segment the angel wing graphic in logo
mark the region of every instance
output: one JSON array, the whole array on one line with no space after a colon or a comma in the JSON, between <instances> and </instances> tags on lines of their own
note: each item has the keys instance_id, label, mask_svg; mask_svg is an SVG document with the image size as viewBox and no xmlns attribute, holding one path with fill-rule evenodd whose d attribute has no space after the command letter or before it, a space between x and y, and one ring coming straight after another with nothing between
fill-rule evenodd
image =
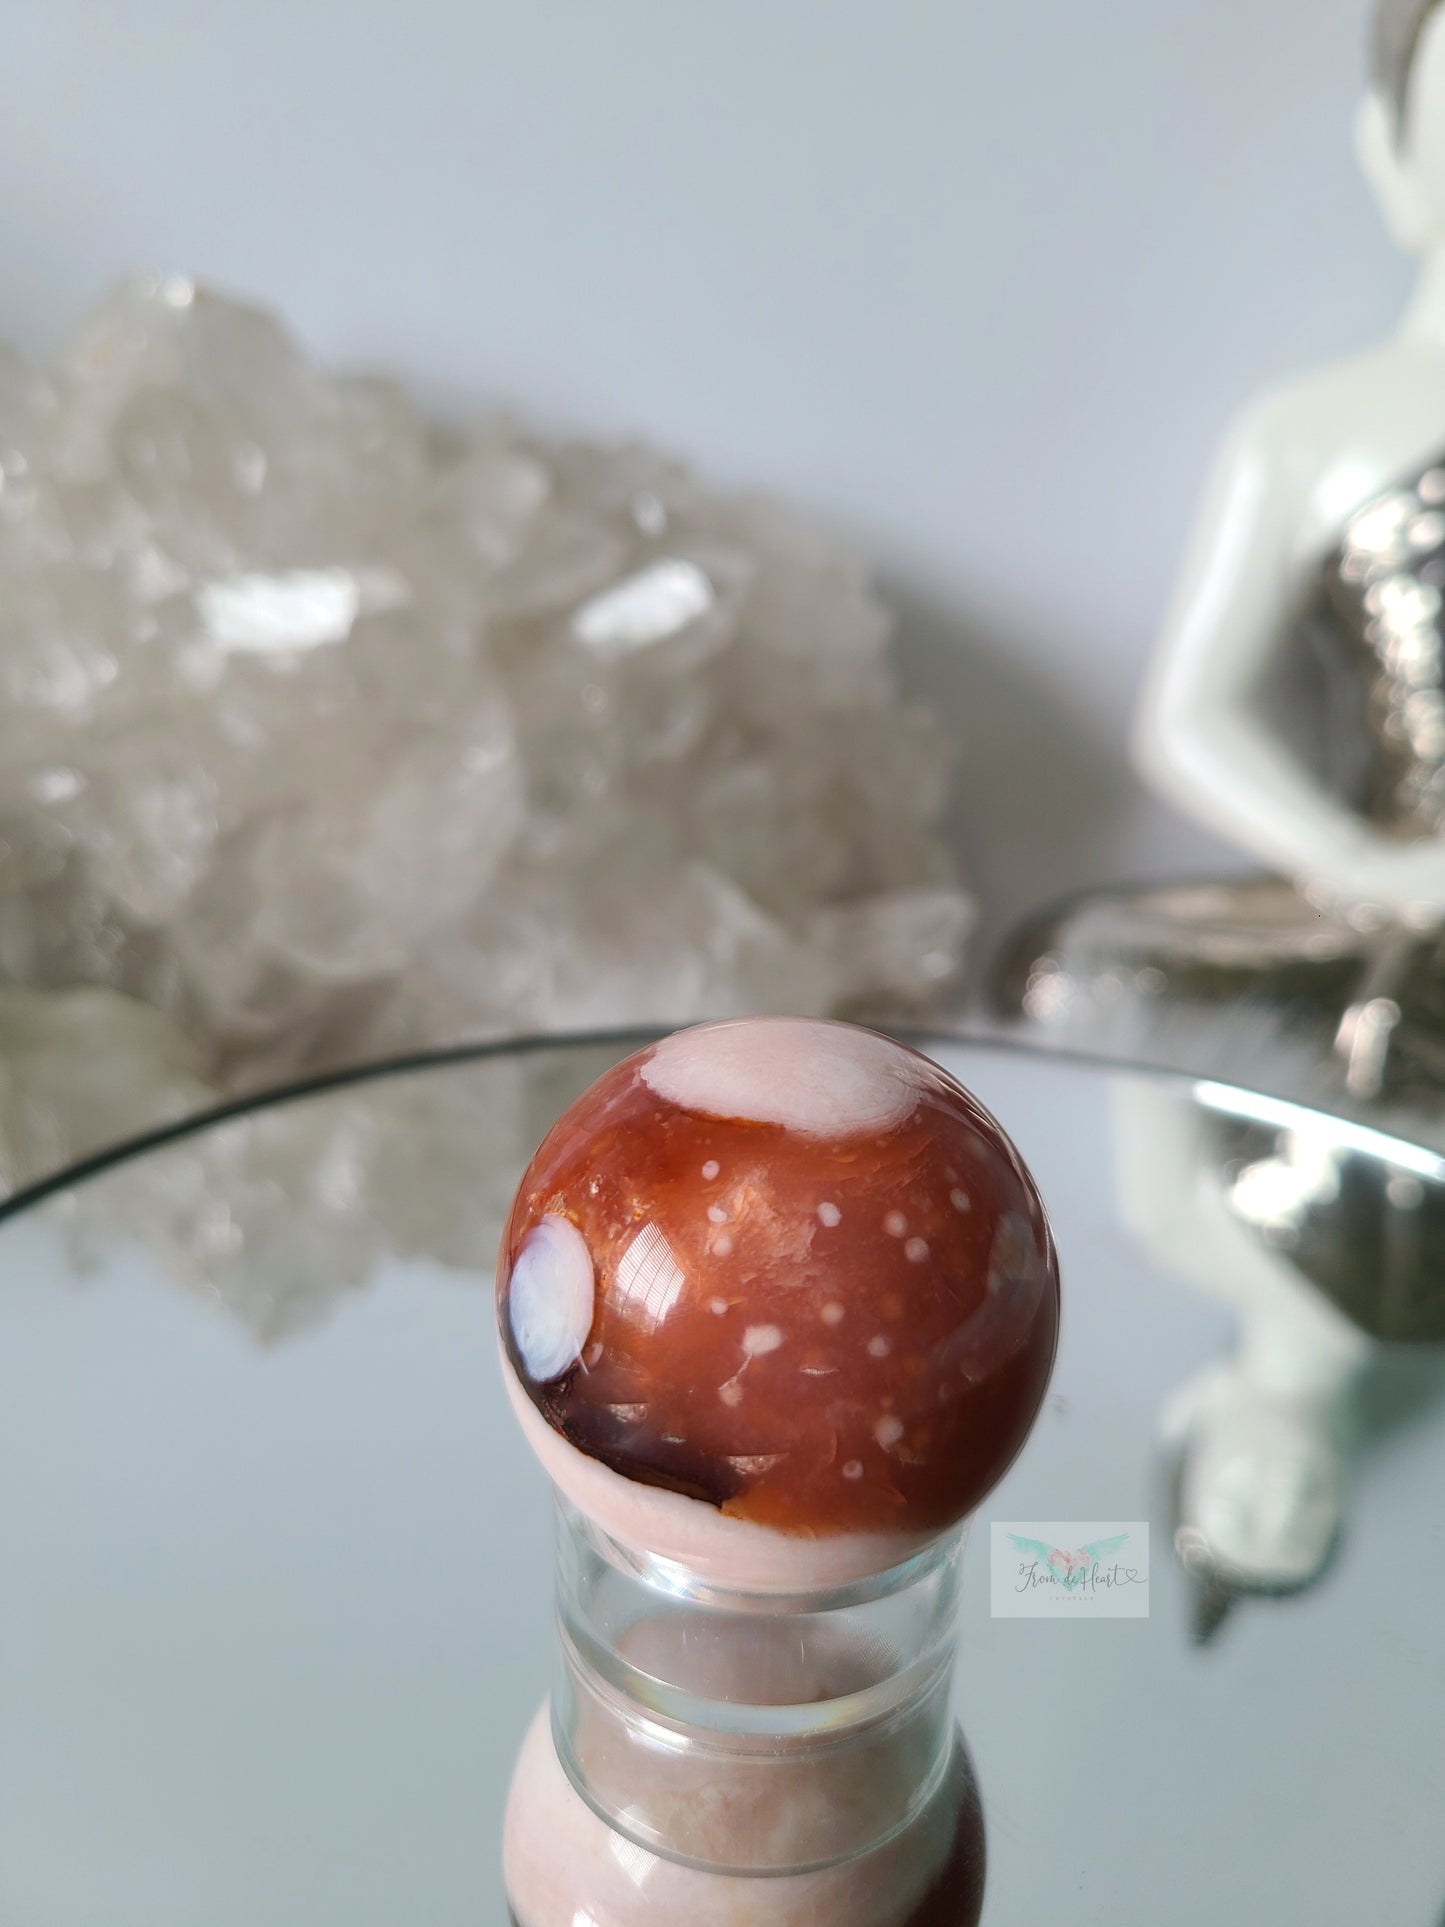
<instances>
[{"instance_id":1,"label":"angel wing graphic in logo","mask_svg":"<svg viewBox=\"0 0 1445 1927\"><path fill-rule=\"evenodd\" d=\"M1066 1591L1075 1591L1101 1561L1122 1550L1128 1542L1130 1534L1124 1533L1071 1550L1052 1546L1044 1542L1010 1533L1009 1537L1017 1550L1028 1555L1046 1567Z\"/></svg>"}]
</instances>

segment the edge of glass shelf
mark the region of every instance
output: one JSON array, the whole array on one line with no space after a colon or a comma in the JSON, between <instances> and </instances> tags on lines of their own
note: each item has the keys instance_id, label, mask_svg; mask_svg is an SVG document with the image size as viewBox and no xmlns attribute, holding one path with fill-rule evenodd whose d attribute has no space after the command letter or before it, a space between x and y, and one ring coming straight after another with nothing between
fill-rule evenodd
<instances>
[{"instance_id":1,"label":"edge of glass shelf","mask_svg":"<svg viewBox=\"0 0 1445 1927\"><path fill-rule=\"evenodd\" d=\"M118 1139L21 1186L0 1200L0 1223L132 1161L253 1114L388 1079L457 1068L498 1059L537 1056L560 1051L616 1047L618 1059L666 1035L675 1026L655 1024L570 1032L529 1033L431 1048L350 1065L286 1084L260 1089ZM1184 1088L1207 1084L1213 1092L1235 1091L1273 1105L1351 1126L1349 1109L1292 1103L1285 1094L1235 1085L1143 1059L1110 1058L1094 1052L1060 1047L1028 1034L991 1026L987 1020L942 1018L902 1022L880 1020L869 1026L925 1052L931 1044L1058 1064L1103 1075L1139 1076ZM1406 1152L1425 1148L1401 1134L1372 1132L1382 1150L1394 1143ZM1237 1114L1253 1115L1246 1103Z\"/></svg>"}]
</instances>

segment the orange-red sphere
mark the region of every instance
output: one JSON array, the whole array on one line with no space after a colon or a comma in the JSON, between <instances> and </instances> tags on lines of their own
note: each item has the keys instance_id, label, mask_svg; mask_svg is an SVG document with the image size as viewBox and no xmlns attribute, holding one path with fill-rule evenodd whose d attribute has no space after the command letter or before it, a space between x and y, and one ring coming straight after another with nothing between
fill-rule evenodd
<instances>
[{"instance_id":1,"label":"orange-red sphere","mask_svg":"<svg viewBox=\"0 0 1445 1927\"><path fill-rule=\"evenodd\" d=\"M766 1018L700 1027L642 1051L603 1076L552 1129L523 1177L504 1236L497 1284L504 1354L526 1399L560 1440L618 1476L787 1535L938 1534L978 1506L1015 1458L1041 1405L1056 1346L1059 1304L1055 1253L1036 1186L1001 1128L964 1089L923 1056L873 1033L838 1024Z\"/></svg>"}]
</instances>

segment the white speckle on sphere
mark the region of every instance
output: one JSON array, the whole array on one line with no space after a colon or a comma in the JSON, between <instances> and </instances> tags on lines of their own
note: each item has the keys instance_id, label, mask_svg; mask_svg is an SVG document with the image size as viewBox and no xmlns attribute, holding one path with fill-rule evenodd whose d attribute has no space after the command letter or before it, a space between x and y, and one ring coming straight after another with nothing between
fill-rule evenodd
<instances>
[{"instance_id":1,"label":"white speckle on sphere","mask_svg":"<svg viewBox=\"0 0 1445 1927\"><path fill-rule=\"evenodd\" d=\"M749 1326L744 1333L742 1342L744 1351L750 1358L767 1355L779 1349L784 1344L784 1335L776 1325Z\"/></svg>"},{"instance_id":2,"label":"white speckle on sphere","mask_svg":"<svg viewBox=\"0 0 1445 1927\"><path fill-rule=\"evenodd\" d=\"M710 1221L716 1224L722 1224L728 1222L728 1213L725 1208L720 1205L714 1204L709 1207L707 1214Z\"/></svg>"},{"instance_id":3,"label":"white speckle on sphere","mask_svg":"<svg viewBox=\"0 0 1445 1927\"><path fill-rule=\"evenodd\" d=\"M842 1322L845 1314L843 1306L836 1302L829 1302L822 1307L820 1315L823 1323L829 1326L837 1326Z\"/></svg>"},{"instance_id":4,"label":"white speckle on sphere","mask_svg":"<svg viewBox=\"0 0 1445 1927\"><path fill-rule=\"evenodd\" d=\"M891 1342L885 1335L878 1335L870 1340L867 1348L870 1355L878 1359L886 1358L891 1352L892 1348Z\"/></svg>"},{"instance_id":5,"label":"white speckle on sphere","mask_svg":"<svg viewBox=\"0 0 1445 1927\"><path fill-rule=\"evenodd\" d=\"M711 1182L717 1179L720 1174L720 1163L716 1160L709 1160L702 1167L702 1175L705 1181Z\"/></svg>"},{"instance_id":6,"label":"white speckle on sphere","mask_svg":"<svg viewBox=\"0 0 1445 1927\"><path fill-rule=\"evenodd\" d=\"M886 1214L883 1221L883 1230L891 1237L901 1239L906 1236L908 1228L907 1219L903 1213L895 1210Z\"/></svg>"},{"instance_id":7,"label":"white speckle on sphere","mask_svg":"<svg viewBox=\"0 0 1445 1927\"><path fill-rule=\"evenodd\" d=\"M733 1241L731 1235L726 1233L720 1233L712 1240L712 1250L717 1256L725 1258L731 1255L733 1250Z\"/></svg>"},{"instance_id":8,"label":"white speckle on sphere","mask_svg":"<svg viewBox=\"0 0 1445 1927\"><path fill-rule=\"evenodd\" d=\"M905 1246L905 1256L911 1263L922 1263L926 1261L929 1255L929 1247L926 1241L918 1236L908 1240Z\"/></svg>"},{"instance_id":9,"label":"white speckle on sphere","mask_svg":"<svg viewBox=\"0 0 1445 1927\"><path fill-rule=\"evenodd\" d=\"M862 1478L864 1468L859 1460L850 1460L843 1465L842 1474L845 1479L852 1481L856 1481Z\"/></svg>"},{"instance_id":10,"label":"white speckle on sphere","mask_svg":"<svg viewBox=\"0 0 1445 1927\"><path fill-rule=\"evenodd\" d=\"M719 1396L723 1403L731 1407L736 1407L741 1404L743 1396L742 1387L734 1380L730 1380L720 1388Z\"/></svg>"},{"instance_id":11,"label":"white speckle on sphere","mask_svg":"<svg viewBox=\"0 0 1445 1927\"><path fill-rule=\"evenodd\" d=\"M717 1296L709 1300L709 1309L715 1316L722 1316L726 1314L729 1308L727 1301Z\"/></svg>"},{"instance_id":12,"label":"white speckle on sphere","mask_svg":"<svg viewBox=\"0 0 1445 1927\"><path fill-rule=\"evenodd\" d=\"M836 1228L841 1222L842 1212L835 1202L822 1202L817 1209L817 1216L822 1225L828 1228Z\"/></svg>"},{"instance_id":13,"label":"white speckle on sphere","mask_svg":"<svg viewBox=\"0 0 1445 1927\"><path fill-rule=\"evenodd\" d=\"M774 1124L806 1136L829 1139L893 1130L917 1108L922 1088L912 1055L887 1039L849 1025L791 1018L735 1019L682 1031L660 1042L641 1067L641 1077L658 1096L684 1110L709 1116Z\"/></svg>"},{"instance_id":14,"label":"white speckle on sphere","mask_svg":"<svg viewBox=\"0 0 1445 1927\"><path fill-rule=\"evenodd\" d=\"M512 1337L525 1371L537 1384L551 1382L572 1368L580 1359L594 1315L595 1277L591 1254L579 1231L565 1218L549 1214L527 1235L514 1263L507 1289L507 1311Z\"/></svg>"},{"instance_id":15,"label":"white speckle on sphere","mask_svg":"<svg viewBox=\"0 0 1445 1927\"><path fill-rule=\"evenodd\" d=\"M897 1444L903 1437L905 1428L901 1420L893 1415L886 1415L878 1420L874 1428L874 1434L880 1446L886 1450Z\"/></svg>"},{"instance_id":16,"label":"white speckle on sphere","mask_svg":"<svg viewBox=\"0 0 1445 1927\"><path fill-rule=\"evenodd\" d=\"M960 1213L967 1213L971 1208L971 1200L967 1192L956 1187L950 1194L951 1200L954 1210Z\"/></svg>"}]
</instances>

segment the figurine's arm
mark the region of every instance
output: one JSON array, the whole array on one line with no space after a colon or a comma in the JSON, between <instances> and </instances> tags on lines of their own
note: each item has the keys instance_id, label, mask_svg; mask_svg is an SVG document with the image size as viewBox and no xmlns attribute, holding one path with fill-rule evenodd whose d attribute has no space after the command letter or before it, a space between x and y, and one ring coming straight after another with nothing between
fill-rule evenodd
<instances>
[{"instance_id":1,"label":"figurine's arm","mask_svg":"<svg viewBox=\"0 0 1445 1927\"><path fill-rule=\"evenodd\" d=\"M1356 875L1370 839L1364 822L1317 783L1271 728L1264 713L1263 688L1296 613L1297 564L1293 540L1297 526L1297 502L1268 423L1257 417L1237 428L1218 461L1146 690L1136 737L1136 759L1155 786L1185 809L1274 868L1296 878L1337 886Z\"/></svg>"}]
</instances>

